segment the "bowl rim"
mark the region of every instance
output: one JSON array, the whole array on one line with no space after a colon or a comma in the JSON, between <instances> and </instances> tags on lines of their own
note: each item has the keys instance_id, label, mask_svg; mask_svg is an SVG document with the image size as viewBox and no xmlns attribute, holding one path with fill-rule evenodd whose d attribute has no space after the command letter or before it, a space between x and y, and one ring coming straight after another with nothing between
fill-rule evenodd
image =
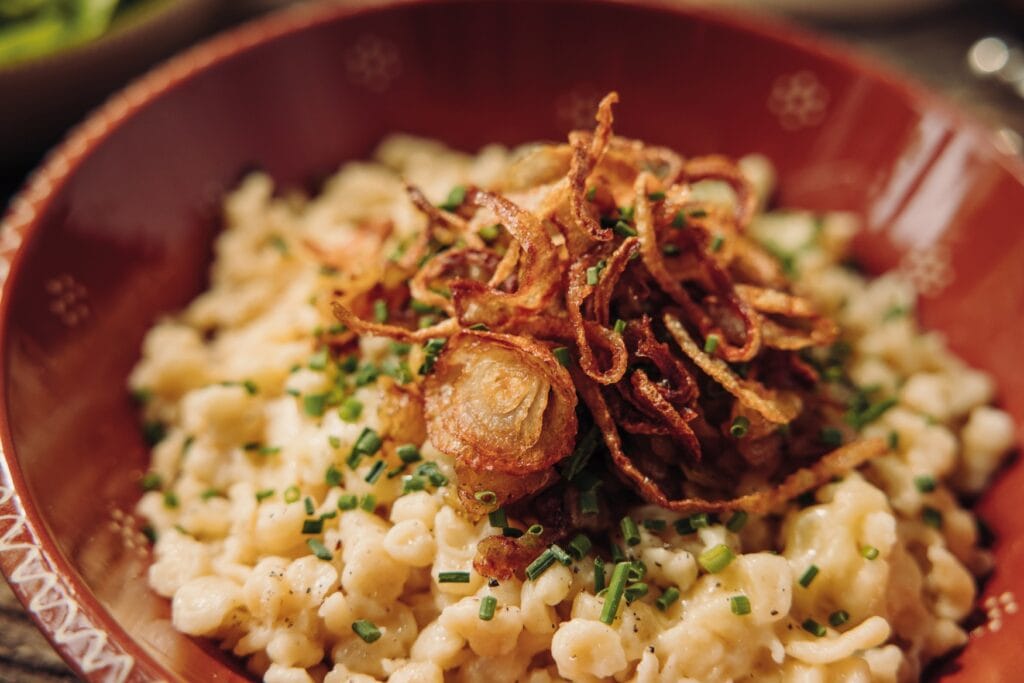
<instances>
[{"instance_id":1,"label":"bowl rim","mask_svg":"<svg viewBox=\"0 0 1024 683\"><path fill-rule=\"evenodd\" d=\"M16 596L47 640L79 676L93 681L162 680L181 677L169 671L121 626L101 603L56 544L35 502L27 495L25 479L16 457L9 420L7 376L0 370L0 566ZM40 228L38 220L55 194L78 167L114 131L137 112L209 68L257 46L321 25L354 16L416 5L444 6L470 4L473 0L358 0L348 3L309 3L286 8L233 27L182 51L127 84L68 131L62 141L49 151L12 199L0 221L0 358L5 357L10 313L10 287L24 259L23 247ZM809 56L889 86L910 107L940 112L957 129L973 132L985 157L1024 186L1024 160L998 146L994 132L951 101L870 56L779 19L718 7L697 7L666 0L590 0L596 4L665 13L723 27L794 47Z\"/></svg>"}]
</instances>

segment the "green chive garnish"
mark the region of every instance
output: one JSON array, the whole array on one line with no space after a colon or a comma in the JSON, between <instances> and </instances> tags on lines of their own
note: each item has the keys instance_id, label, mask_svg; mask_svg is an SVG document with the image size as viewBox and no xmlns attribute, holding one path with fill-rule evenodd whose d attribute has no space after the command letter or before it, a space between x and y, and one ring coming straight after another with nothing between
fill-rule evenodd
<instances>
[{"instance_id":1,"label":"green chive garnish","mask_svg":"<svg viewBox=\"0 0 1024 683\"><path fill-rule=\"evenodd\" d=\"M723 570L731 563L735 556L728 546L723 544L719 544L702 552L698 557L698 562L700 566L710 573L717 573Z\"/></svg>"},{"instance_id":2,"label":"green chive garnish","mask_svg":"<svg viewBox=\"0 0 1024 683\"><path fill-rule=\"evenodd\" d=\"M808 617L802 624L802 628L816 637L823 637L828 633L825 627L814 620Z\"/></svg>"},{"instance_id":3,"label":"green chive garnish","mask_svg":"<svg viewBox=\"0 0 1024 683\"><path fill-rule=\"evenodd\" d=\"M895 431L890 431L888 435L888 445L889 449L894 451L898 449L899 445L899 434Z\"/></svg>"},{"instance_id":4,"label":"green chive garnish","mask_svg":"<svg viewBox=\"0 0 1024 683\"><path fill-rule=\"evenodd\" d=\"M586 274L585 276L587 285L597 285L599 281L599 271L597 267L591 266L586 269Z\"/></svg>"},{"instance_id":5,"label":"green chive garnish","mask_svg":"<svg viewBox=\"0 0 1024 683\"><path fill-rule=\"evenodd\" d=\"M820 571L817 565L811 564L799 579L799 584L806 589L809 586Z\"/></svg>"},{"instance_id":6,"label":"green chive garnish","mask_svg":"<svg viewBox=\"0 0 1024 683\"><path fill-rule=\"evenodd\" d=\"M527 528L527 533L531 535L538 536L542 535L544 531L544 527L540 524L534 524Z\"/></svg>"},{"instance_id":7,"label":"green chive garnish","mask_svg":"<svg viewBox=\"0 0 1024 683\"><path fill-rule=\"evenodd\" d=\"M587 201L592 202L596 195L597 190L596 186L590 186L586 192L585 197Z\"/></svg>"},{"instance_id":8,"label":"green chive garnish","mask_svg":"<svg viewBox=\"0 0 1024 683\"><path fill-rule=\"evenodd\" d=\"M623 220L618 220L612 227L613 231L620 236L625 237L635 237L638 233L629 223Z\"/></svg>"},{"instance_id":9,"label":"green chive garnish","mask_svg":"<svg viewBox=\"0 0 1024 683\"><path fill-rule=\"evenodd\" d=\"M323 415L326 407L327 393L319 394L308 394L303 397L303 409L306 414L312 417L319 417Z\"/></svg>"},{"instance_id":10,"label":"green chive garnish","mask_svg":"<svg viewBox=\"0 0 1024 683\"><path fill-rule=\"evenodd\" d=\"M619 334L621 334L625 331L626 327L626 323L623 319L618 319L614 322L613 331Z\"/></svg>"},{"instance_id":11,"label":"green chive garnish","mask_svg":"<svg viewBox=\"0 0 1024 683\"><path fill-rule=\"evenodd\" d=\"M342 480L342 474L332 463L327 469L325 475L325 483L329 486L339 486Z\"/></svg>"},{"instance_id":12,"label":"green chive garnish","mask_svg":"<svg viewBox=\"0 0 1024 683\"><path fill-rule=\"evenodd\" d=\"M379 460L374 463L364 480L368 483L374 484L378 481L386 466L386 464L383 460Z\"/></svg>"},{"instance_id":13,"label":"green chive garnish","mask_svg":"<svg viewBox=\"0 0 1024 683\"><path fill-rule=\"evenodd\" d=\"M317 558L326 561L331 561L333 557L332 553L327 549L319 539L311 538L306 541L308 546Z\"/></svg>"},{"instance_id":14,"label":"green chive garnish","mask_svg":"<svg viewBox=\"0 0 1024 683\"><path fill-rule=\"evenodd\" d=\"M447 197L444 203L440 204L440 208L450 212L454 212L462 205L465 200L466 194L466 187L459 185L452 188Z\"/></svg>"},{"instance_id":15,"label":"green chive garnish","mask_svg":"<svg viewBox=\"0 0 1024 683\"><path fill-rule=\"evenodd\" d=\"M404 444L396 447L396 453L402 462L408 464L420 461L422 457L415 445L411 444Z\"/></svg>"},{"instance_id":16,"label":"green chive garnish","mask_svg":"<svg viewBox=\"0 0 1024 683\"><path fill-rule=\"evenodd\" d=\"M329 359L328 349L326 347L314 353L310 358L308 362L308 367L313 370L321 371L326 369Z\"/></svg>"},{"instance_id":17,"label":"green chive garnish","mask_svg":"<svg viewBox=\"0 0 1024 683\"><path fill-rule=\"evenodd\" d=\"M848 622L850 617L849 613L843 610L838 610L829 615L829 624L834 627L838 627Z\"/></svg>"},{"instance_id":18,"label":"green chive garnish","mask_svg":"<svg viewBox=\"0 0 1024 683\"><path fill-rule=\"evenodd\" d=\"M359 400L350 396L343 401L338 410L339 417L346 423L353 423L357 421L361 415L363 408L363 403Z\"/></svg>"},{"instance_id":19,"label":"green chive garnish","mask_svg":"<svg viewBox=\"0 0 1024 683\"><path fill-rule=\"evenodd\" d=\"M388 322L389 314L387 304L383 299L376 299L373 304L373 316L375 321L382 324Z\"/></svg>"},{"instance_id":20,"label":"green chive garnish","mask_svg":"<svg viewBox=\"0 0 1024 683\"><path fill-rule=\"evenodd\" d=\"M730 597L730 609L733 614L741 616L750 614L751 610L751 605L748 597L742 595Z\"/></svg>"},{"instance_id":21,"label":"green chive garnish","mask_svg":"<svg viewBox=\"0 0 1024 683\"><path fill-rule=\"evenodd\" d=\"M493 224L480 228L478 234L485 242L494 242L500 235L501 224Z\"/></svg>"},{"instance_id":22,"label":"green chive garnish","mask_svg":"<svg viewBox=\"0 0 1024 683\"><path fill-rule=\"evenodd\" d=\"M861 547L860 552L863 557L869 560L875 560L879 555L879 551L875 546L866 545Z\"/></svg>"},{"instance_id":23,"label":"green chive garnish","mask_svg":"<svg viewBox=\"0 0 1024 683\"><path fill-rule=\"evenodd\" d=\"M273 496L275 492L275 490L271 488L263 489L256 492L255 495L257 502L261 502L264 500Z\"/></svg>"},{"instance_id":24,"label":"green chive garnish","mask_svg":"<svg viewBox=\"0 0 1024 683\"><path fill-rule=\"evenodd\" d=\"M569 367L571 363L571 356L567 347L562 346L552 349L552 353L560 364L565 367Z\"/></svg>"},{"instance_id":25,"label":"green chive garnish","mask_svg":"<svg viewBox=\"0 0 1024 683\"><path fill-rule=\"evenodd\" d=\"M652 531L664 531L667 527L667 521L662 519L644 519L642 522L643 527Z\"/></svg>"},{"instance_id":26,"label":"green chive garnish","mask_svg":"<svg viewBox=\"0 0 1024 683\"><path fill-rule=\"evenodd\" d=\"M624 596L628 604L630 604L648 593L649 589L648 585L642 582L638 582L626 586L624 592Z\"/></svg>"},{"instance_id":27,"label":"green chive garnish","mask_svg":"<svg viewBox=\"0 0 1024 683\"><path fill-rule=\"evenodd\" d=\"M312 515L315 511L315 506L313 500L308 495L304 500L304 508L307 515Z\"/></svg>"},{"instance_id":28,"label":"green chive garnish","mask_svg":"<svg viewBox=\"0 0 1024 683\"><path fill-rule=\"evenodd\" d=\"M470 573L466 571L447 571L438 573L438 583L469 583L470 579Z\"/></svg>"},{"instance_id":29,"label":"green chive garnish","mask_svg":"<svg viewBox=\"0 0 1024 683\"><path fill-rule=\"evenodd\" d=\"M525 568L525 574L529 580L535 580L547 570L555 561L555 556L550 548L545 550L532 562Z\"/></svg>"},{"instance_id":30,"label":"green chive garnish","mask_svg":"<svg viewBox=\"0 0 1024 683\"><path fill-rule=\"evenodd\" d=\"M497 604L497 600L494 596L488 595L481 599L479 614L479 618L484 621L489 621L493 619Z\"/></svg>"},{"instance_id":31,"label":"green chive garnish","mask_svg":"<svg viewBox=\"0 0 1024 683\"><path fill-rule=\"evenodd\" d=\"M508 526L507 516L505 510L502 508L498 508L488 514L489 524L493 527L503 529Z\"/></svg>"},{"instance_id":32,"label":"green chive garnish","mask_svg":"<svg viewBox=\"0 0 1024 683\"><path fill-rule=\"evenodd\" d=\"M222 492L215 488L208 488L201 493L200 496L203 501L207 501L212 498L219 497L224 497Z\"/></svg>"},{"instance_id":33,"label":"green chive garnish","mask_svg":"<svg viewBox=\"0 0 1024 683\"><path fill-rule=\"evenodd\" d=\"M140 486L143 491L149 491L158 490L162 485L162 478L157 472L148 472L140 479Z\"/></svg>"},{"instance_id":34,"label":"green chive garnish","mask_svg":"<svg viewBox=\"0 0 1024 683\"><path fill-rule=\"evenodd\" d=\"M599 513L599 506L596 491L592 490L586 490L579 493L579 509L581 514L587 516Z\"/></svg>"},{"instance_id":35,"label":"green chive garnish","mask_svg":"<svg viewBox=\"0 0 1024 683\"><path fill-rule=\"evenodd\" d=\"M671 243L663 245L661 250L664 255L669 256L675 256L681 254L681 249L676 245Z\"/></svg>"},{"instance_id":36,"label":"green chive garnish","mask_svg":"<svg viewBox=\"0 0 1024 683\"><path fill-rule=\"evenodd\" d=\"M550 549L555 560L567 567L572 561L571 556L557 544L552 544L549 549Z\"/></svg>"},{"instance_id":37,"label":"green chive garnish","mask_svg":"<svg viewBox=\"0 0 1024 683\"><path fill-rule=\"evenodd\" d=\"M354 494L342 494L338 499L337 507L341 510L344 511L354 510L358 505L358 497Z\"/></svg>"},{"instance_id":38,"label":"green chive garnish","mask_svg":"<svg viewBox=\"0 0 1024 683\"><path fill-rule=\"evenodd\" d=\"M735 438L743 438L748 432L750 424L749 419L741 415L734 419L730 428L730 434Z\"/></svg>"},{"instance_id":39,"label":"green chive garnish","mask_svg":"<svg viewBox=\"0 0 1024 683\"><path fill-rule=\"evenodd\" d=\"M283 493L283 498L286 503L293 503L298 501L301 496L301 492L298 487L293 485L285 489Z\"/></svg>"},{"instance_id":40,"label":"green chive garnish","mask_svg":"<svg viewBox=\"0 0 1024 683\"><path fill-rule=\"evenodd\" d=\"M710 334L706 338L703 351L708 354L713 354L717 348L719 344L719 339L718 335L714 334Z\"/></svg>"},{"instance_id":41,"label":"green chive garnish","mask_svg":"<svg viewBox=\"0 0 1024 683\"><path fill-rule=\"evenodd\" d=\"M925 506L922 510L922 519L925 524L936 529L941 529L943 522L943 517L941 511L929 506Z\"/></svg>"},{"instance_id":42,"label":"green chive garnish","mask_svg":"<svg viewBox=\"0 0 1024 683\"><path fill-rule=\"evenodd\" d=\"M408 475L403 478L403 486L402 493L405 494L425 490L426 486L426 481L423 477L414 475Z\"/></svg>"},{"instance_id":43,"label":"green chive garnish","mask_svg":"<svg viewBox=\"0 0 1024 683\"><path fill-rule=\"evenodd\" d=\"M747 522L748 514L744 511L740 510L735 512L726 523L727 529L735 533L740 532Z\"/></svg>"},{"instance_id":44,"label":"green chive garnish","mask_svg":"<svg viewBox=\"0 0 1024 683\"><path fill-rule=\"evenodd\" d=\"M675 214L675 215L671 223L672 227L677 228L682 228L686 226L686 222L682 209Z\"/></svg>"},{"instance_id":45,"label":"green chive garnish","mask_svg":"<svg viewBox=\"0 0 1024 683\"><path fill-rule=\"evenodd\" d=\"M165 507L172 509L178 508L180 504L179 500L176 494L172 491L166 491L163 496L163 503Z\"/></svg>"},{"instance_id":46,"label":"green chive garnish","mask_svg":"<svg viewBox=\"0 0 1024 683\"><path fill-rule=\"evenodd\" d=\"M656 607L660 610L664 612L680 598L680 592L675 586L669 586L656 601Z\"/></svg>"},{"instance_id":47,"label":"green chive garnish","mask_svg":"<svg viewBox=\"0 0 1024 683\"><path fill-rule=\"evenodd\" d=\"M914 484L918 491L922 493L929 493L935 491L936 487L936 482L935 478L929 475L922 475L914 478Z\"/></svg>"},{"instance_id":48,"label":"green chive garnish","mask_svg":"<svg viewBox=\"0 0 1024 683\"><path fill-rule=\"evenodd\" d=\"M381 637L381 633L377 626L371 621L364 619L356 620L352 625L352 629L365 643L372 643L376 641Z\"/></svg>"},{"instance_id":49,"label":"green chive garnish","mask_svg":"<svg viewBox=\"0 0 1024 683\"><path fill-rule=\"evenodd\" d=\"M826 446L835 448L841 446L843 442L843 437L841 431L833 427L826 427L821 429L820 434L820 440Z\"/></svg>"},{"instance_id":50,"label":"green chive garnish","mask_svg":"<svg viewBox=\"0 0 1024 683\"><path fill-rule=\"evenodd\" d=\"M498 498L496 493L489 490L479 491L473 495L476 500L484 505L491 506L497 503Z\"/></svg>"},{"instance_id":51,"label":"green chive garnish","mask_svg":"<svg viewBox=\"0 0 1024 683\"><path fill-rule=\"evenodd\" d=\"M677 520L674 525L677 532L681 535L688 535L694 533L699 529L708 527L710 523L709 519L706 513L697 513L688 517Z\"/></svg>"},{"instance_id":52,"label":"green chive garnish","mask_svg":"<svg viewBox=\"0 0 1024 683\"><path fill-rule=\"evenodd\" d=\"M367 512L373 513L376 508L376 497L372 494L367 494L361 499L360 504L361 509Z\"/></svg>"},{"instance_id":53,"label":"green chive garnish","mask_svg":"<svg viewBox=\"0 0 1024 683\"><path fill-rule=\"evenodd\" d=\"M144 441L150 447L154 446L165 438L167 433L167 428L161 421L148 421L144 423L142 428Z\"/></svg>"},{"instance_id":54,"label":"green chive garnish","mask_svg":"<svg viewBox=\"0 0 1024 683\"><path fill-rule=\"evenodd\" d=\"M580 560L588 554L592 547L591 541L585 534L579 533L568 543L568 553L578 560Z\"/></svg>"},{"instance_id":55,"label":"green chive garnish","mask_svg":"<svg viewBox=\"0 0 1024 683\"><path fill-rule=\"evenodd\" d=\"M625 542L630 546L634 546L640 543L641 539L638 528L634 520L626 515L620 522L620 526Z\"/></svg>"},{"instance_id":56,"label":"green chive garnish","mask_svg":"<svg viewBox=\"0 0 1024 683\"><path fill-rule=\"evenodd\" d=\"M258 447L257 452L260 455L265 456L269 456L279 454L282 448L278 446L267 446L263 445Z\"/></svg>"},{"instance_id":57,"label":"green chive garnish","mask_svg":"<svg viewBox=\"0 0 1024 683\"><path fill-rule=\"evenodd\" d=\"M323 519L308 519L303 521L302 534L318 534L322 533L323 527Z\"/></svg>"},{"instance_id":58,"label":"green chive garnish","mask_svg":"<svg viewBox=\"0 0 1024 683\"><path fill-rule=\"evenodd\" d=\"M630 563L626 562L618 562L615 567L612 574L605 598L600 617L600 621L609 625L614 622L621 601L624 593Z\"/></svg>"},{"instance_id":59,"label":"green chive garnish","mask_svg":"<svg viewBox=\"0 0 1024 683\"><path fill-rule=\"evenodd\" d=\"M659 192L648 193L647 197L650 201L655 202L664 200L666 196L665 192Z\"/></svg>"},{"instance_id":60,"label":"green chive garnish","mask_svg":"<svg viewBox=\"0 0 1024 683\"><path fill-rule=\"evenodd\" d=\"M594 560L594 591L595 595L601 592L605 587L605 580L604 561L599 557Z\"/></svg>"},{"instance_id":61,"label":"green chive garnish","mask_svg":"<svg viewBox=\"0 0 1024 683\"><path fill-rule=\"evenodd\" d=\"M720 234L716 234L713 238L709 246L710 252L718 252L721 248L724 242L724 236Z\"/></svg>"}]
</instances>

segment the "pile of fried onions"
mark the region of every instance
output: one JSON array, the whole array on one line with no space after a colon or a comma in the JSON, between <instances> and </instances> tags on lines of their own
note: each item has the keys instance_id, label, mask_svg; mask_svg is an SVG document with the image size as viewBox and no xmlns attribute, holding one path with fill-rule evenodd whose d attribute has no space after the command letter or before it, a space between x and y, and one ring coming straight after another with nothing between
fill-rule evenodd
<instances>
[{"instance_id":1,"label":"pile of fried onions","mask_svg":"<svg viewBox=\"0 0 1024 683\"><path fill-rule=\"evenodd\" d=\"M610 469L644 500L681 513L740 511L766 513L885 450L882 443L845 433L848 443L836 449L821 442L822 428L843 422L820 388L818 373L798 352L834 342L837 328L807 301L791 293L777 261L744 233L756 210L756 195L734 161L720 156L689 157L612 135L613 92L600 103L595 131L573 131L567 144L538 147L517 162L498 188L465 188L455 205L434 206L414 187L407 188L412 201L427 217L427 229L384 267L373 291L388 302L388 323L370 322L365 298L340 297L333 311L351 334L386 336L404 342L441 344L420 380L428 435L436 447L454 458L460 499L471 515L533 496L562 479L556 466L580 455L577 443L588 430L600 430ZM734 205L704 202L694 196L693 184L711 179L729 185L736 197ZM419 328L407 312L411 302L436 310L438 321Z\"/></svg>"}]
</instances>

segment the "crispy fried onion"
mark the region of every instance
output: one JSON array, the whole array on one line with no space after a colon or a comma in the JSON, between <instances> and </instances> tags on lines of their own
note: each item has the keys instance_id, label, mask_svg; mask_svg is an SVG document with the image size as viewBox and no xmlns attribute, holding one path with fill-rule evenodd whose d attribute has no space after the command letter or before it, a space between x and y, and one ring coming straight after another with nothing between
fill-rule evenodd
<instances>
[{"instance_id":1,"label":"crispy fried onion","mask_svg":"<svg viewBox=\"0 0 1024 683\"><path fill-rule=\"evenodd\" d=\"M425 215L427 228L394 266L409 274L396 288L380 282L359 299L347 298L333 304L338 318L352 332L415 342L446 338L421 382L429 442L454 459L458 500L473 517L516 502L521 512L540 500L578 501L583 492L575 478L583 469L610 488L628 486L646 501L680 512L773 511L797 495L851 469L885 449L875 441L855 441L832 451L821 436L823 427L843 428L844 408L820 380L813 353L836 340L837 326L792 291L776 259L746 234L758 199L736 163L720 155L684 159L670 150L615 136L612 129L613 92L600 102L595 130L571 132L568 145L540 146L512 169L503 184L510 195L471 186L452 212L434 206L415 188L408 189L411 200ZM511 576L539 551L529 543L494 536L481 544L475 567L488 576ZM732 187L734 204L703 201L692 185L708 180ZM613 518L606 508L582 523L579 509L553 516L563 524L593 530L593 520ZM386 323L361 319L379 292L391 312ZM583 438L577 446L578 420L603 434L603 447ZM403 308L411 298L432 314L418 319ZM501 237L479 237L498 220ZM577 393L587 408L577 412Z\"/></svg>"},{"instance_id":2,"label":"crispy fried onion","mask_svg":"<svg viewBox=\"0 0 1024 683\"><path fill-rule=\"evenodd\" d=\"M546 472L573 449L577 429L575 388L569 374L545 345L527 338L480 331L464 331L451 338L425 383L427 427L431 442L440 450L454 457L458 464L477 473L522 476ZM519 485L510 478L513 485L495 493L505 500L515 497L508 492Z\"/></svg>"}]
</instances>

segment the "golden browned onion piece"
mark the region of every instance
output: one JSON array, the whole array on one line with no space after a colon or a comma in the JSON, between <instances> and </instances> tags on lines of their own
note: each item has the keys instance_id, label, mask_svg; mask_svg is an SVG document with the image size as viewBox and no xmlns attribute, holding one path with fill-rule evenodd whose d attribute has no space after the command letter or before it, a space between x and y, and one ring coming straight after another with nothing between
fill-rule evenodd
<instances>
[{"instance_id":1,"label":"golden browned onion piece","mask_svg":"<svg viewBox=\"0 0 1024 683\"><path fill-rule=\"evenodd\" d=\"M569 375L548 348L531 339L481 331L465 331L448 340L425 384L425 402L428 434L434 446L455 458L457 463L476 472L523 476L546 471L572 451L577 431L575 388Z\"/></svg>"}]
</instances>

